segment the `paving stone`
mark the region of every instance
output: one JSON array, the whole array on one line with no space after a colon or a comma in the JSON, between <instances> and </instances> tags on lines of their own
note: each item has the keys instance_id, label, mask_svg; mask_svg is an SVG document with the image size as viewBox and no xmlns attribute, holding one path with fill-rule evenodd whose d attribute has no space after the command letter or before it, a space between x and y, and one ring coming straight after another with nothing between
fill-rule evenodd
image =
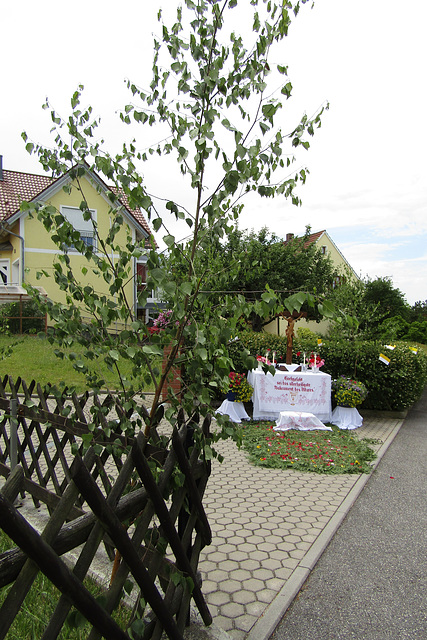
<instances>
[{"instance_id":1,"label":"paving stone","mask_svg":"<svg viewBox=\"0 0 427 640\"><path fill-rule=\"evenodd\" d=\"M219 548L220 552L227 555L228 556L229 554L234 552L236 548L234 544L230 544L228 540L226 543L222 543Z\"/></svg>"},{"instance_id":2,"label":"paving stone","mask_svg":"<svg viewBox=\"0 0 427 640\"><path fill-rule=\"evenodd\" d=\"M234 628L234 624L232 619L221 615L220 615L215 618L215 624L225 631L228 631Z\"/></svg>"},{"instance_id":3,"label":"paving stone","mask_svg":"<svg viewBox=\"0 0 427 640\"><path fill-rule=\"evenodd\" d=\"M265 568L264 563L263 566L253 571L252 574L255 578L265 581L266 580L273 577L274 575L273 571L269 569Z\"/></svg>"},{"instance_id":4,"label":"paving stone","mask_svg":"<svg viewBox=\"0 0 427 640\"><path fill-rule=\"evenodd\" d=\"M246 590L242 590L231 594L231 596L232 600L241 604L245 604L246 605L256 603L256 596L257 595L252 592Z\"/></svg>"},{"instance_id":5,"label":"paving stone","mask_svg":"<svg viewBox=\"0 0 427 640\"><path fill-rule=\"evenodd\" d=\"M258 549L269 552L275 549L277 544L283 540L283 536L272 535L268 535L267 537L267 541L262 543L258 545Z\"/></svg>"},{"instance_id":6,"label":"paving stone","mask_svg":"<svg viewBox=\"0 0 427 640\"><path fill-rule=\"evenodd\" d=\"M261 563L264 568L272 570L274 572L281 567L281 561L270 556L270 557Z\"/></svg>"},{"instance_id":7,"label":"paving stone","mask_svg":"<svg viewBox=\"0 0 427 640\"><path fill-rule=\"evenodd\" d=\"M295 543L291 542L290 542L286 539L277 545L277 550L289 553L295 549Z\"/></svg>"},{"instance_id":8,"label":"paving stone","mask_svg":"<svg viewBox=\"0 0 427 640\"><path fill-rule=\"evenodd\" d=\"M259 618L264 611L266 606L264 602L260 602L256 601L254 602L249 602L245 607L246 611L248 614L256 617Z\"/></svg>"},{"instance_id":9,"label":"paving stone","mask_svg":"<svg viewBox=\"0 0 427 640\"><path fill-rule=\"evenodd\" d=\"M243 614L245 615L240 616L234 620L235 627L247 633L253 626L257 621L257 617L247 614Z\"/></svg>"},{"instance_id":10,"label":"paving stone","mask_svg":"<svg viewBox=\"0 0 427 640\"><path fill-rule=\"evenodd\" d=\"M244 582L244 586L246 590L251 591L257 593L263 589L264 585L262 581L254 578L252 578Z\"/></svg>"},{"instance_id":11,"label":"paving stone","mask_svg":"<svg viewBox=\"0 0 427 640\"><path fill-rule=\"evenodd\" d=\"M226 593L221 591L215 591L214 593L210 593L207 597L207 601L210 606L211 613L213 613L211 609L212 605L224 605L230 602L230 598L229 594ZM203 587L203 592L204 590L204 585Z\"/></svg>"},{"instance_id":12,"label":"paving stone","mask_svg":"<svg viewBox=\"0 0 427 640\"><path fill-rule=\"evenodd\" d=\"M269 554L268 553L261 550L255 550L251 555L251 557L255 560L261 561L261 562L268 558Z\"/></svg>"},{"instance_id":13,"label":"paving stone","mask_svg":"<svg viewBox=\"0 0 427 640\"><path fill-rule=\"evenodd\" d=\"M234 517L233 520L234 523L244 525L250 522L252 520L248 517L240 516L237 518ZM261 523L263 519L264 518L260 518ZM256 518L252 519L255 520L255 519Z\"/></svg>"},{"instance_id":14,"label":"paving stone","mask_svg":"<svg viewBox=\"0 0 427 640\"><path fill-rule=\"evenodd\" d=\"M249 557L244 560L240 563L241 567L248 570L249 571L251 571L260 567L260 562L259 560L255 560L253 557Z\"/></svg>"},{"instance_id":15,"label":"paving stone","mask_svg":"<svg viewBox=\"0 0 427 640\"><path fill-rule=\"evenodd\" d=\"M293 569L282 567L280 568L275 570L275 575L282 583L288 579L292 573ZM266 581L266 585L269 589L269 581ZM279 589L279 591L281 587L280 585Z\"/></svg>"},{"instance_id":16,"label":"paving stone","mask_svg":"<svg viewBox=\"0 0 427 640\"><path fill-rule=\"evenodd\" d=\"M218 588L225 592L230 594L238 591L241 590L241 584L239 581L232 579L227 579L218 584ZM246 582L245 585L246 587Z\"/></svg>"},{"instance_id":17,"label":"paving stone","mask_svg":"<svg viewBox=\"0 0 427 640\"><path fill-rule=\"evenodd\" d=\"M202 589L204 594L207 596L212 593L218 591L218 587L217 583L209 579L204 579Z\"/></svg>"},{"instance_id":18,"label":"paving stone","mask_svg":"<svg viewBox=\"0 0 427 640\"><path fill-rule=\"evenodd\" d=\"M247 559L247 554L243 551L239 549L233 548L228 552L228 556L230 560L233 560L239 563Z\"/></svg>"},{"instance_id":19,"label":"paving stone","mask_svg":"<svg viewBox=\"0 0 427 640\"><path fill-rule=\"evenodd\" d=\"M241 551L245 551L250 558L252 555L256 550L256 545L252 544L248 542L244 542L238 546Z\"/></svg>"},{"instance_id":20,"label":"paving stone","mask_svg":"<svg viewBox=\"0 0 427 640\"><path fill-rule=\"evenodd\" d=\"M243 568L237 568L239 569L233 571L231 575L232 575L233 579L243 582L251 578L251 572Z\"/></svg>"},{"instance_id":21,"label":"paving stone","mask_svg":"<svg viewBox=\"0 0 427 640\"><path fill-rule=\"evenodd\" d=\"M237 602L229 602L221 607L221 615L229 617L235 619L245 614L245 609L243 605Z\"/></svg>"},{"instance_id":22,"label":"paving stone","mask_svg":"<svg viewBox=\"0 0 427 640\"><path fill-rule=\"evenodd\" d=\"M209 560L213 562L218 563L225 561L227 558L226 554L219 551L213 551L215 552L209 554L208 556Z\"/></svg>"},{"instance_id":23,"label":"paving stone","mask_svg":"<svg viewBox=\"0 0 427 640\"><path fill-rule=\"evenodd\" d=\"M257 600L266 604L267 604L271 603L277 593L278 592L272 589L265 588L257 592Z\"/></svg>"},{"instance_id":24,"label":"paving stone","mask_svg":"<svg viewBox=\"0 0 427 640\"><path fill-rule=\"evenodd\" d=\"M293 558L302 559L304 556L306 552L306 550L302 549L297 549L295 550L290 552L289 555Z\"/></svg>"}]
</instances>

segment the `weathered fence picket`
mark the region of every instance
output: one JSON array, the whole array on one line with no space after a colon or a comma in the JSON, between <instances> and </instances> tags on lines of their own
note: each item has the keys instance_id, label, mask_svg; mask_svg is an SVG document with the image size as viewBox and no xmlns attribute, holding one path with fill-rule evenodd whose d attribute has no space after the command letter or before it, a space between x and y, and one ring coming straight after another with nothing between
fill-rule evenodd
<instances>
[{"instance_id":1,"label":"weathered fence picket","mask_svg":"<svg viewBox=\"0 0 427 640\"><path fill-rule=\"evenodd\" d=\"M0 554L0 589L12 584L0 611L0 639L5 638L38 572L43 572L62 593L44 629L42 640L52 640L59 635L73 604L92 625L88 638L140 638L146 640L159 638L164 630L170 639L180 640L189 615L190 600L193 599L205 624L211 624L211 617L203 596L197 570L200 552L211 540L210 528L203 508L202 499L210 471L210 463L205 460L200 444L209 431L209 418L200 427L196 416L186 421L181 410L177 425L168 439L161 439L155 425L149 442L141 432L136 438L125 437L114 425L131 418L114 397L58 394L33 382L27 386L24 381L5 378L0 384L0 474L7 478L0 492L0 526L19 547ZM105 595L105 604L101 607L82 584L103 544L112 558L116 549L117 570ZM40 535L14 506L15 497L30 493L36 507L44 501L51 516ZM110 616L122 598L124 585L129 578L137 585L140 594L129 616L127 628L121 630ZM11 469L14 442L11 436L11 401L17 404L16 465ZM81 546L73 569L60 556ZM91 433L87 411L89 403L96 408L90 418L97 421L97 428ZM144 622L144 632L128 631L139 618ZM84 456L84 436L92 440ZM112 473L104 471L109 466Z\"/></svg>"}]
</instances>

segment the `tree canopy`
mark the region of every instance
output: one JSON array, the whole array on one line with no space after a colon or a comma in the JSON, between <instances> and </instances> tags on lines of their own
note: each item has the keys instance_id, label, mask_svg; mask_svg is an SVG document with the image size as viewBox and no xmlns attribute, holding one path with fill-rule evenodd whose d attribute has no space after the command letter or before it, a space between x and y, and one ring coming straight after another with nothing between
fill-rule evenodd
<instances>
[{"instance_id":1,"label":"tree canopy","mask_svg":"<svg viewBox=\"0 0 427 640\"><path fill-rule=\"evenodd\" d=\"M323 296L331 290L335 279L338 274L329 256L324 256L314 243L306 243L311 229L307 228L305 235L286 242L265 227L258 232L239 229L235 227L228 231L227 237L223 240L217 238L206 245L204 252L199 255L194 267L197 272L204 274L204 291L210 293L212 299L217 301L225 295L243 295L246 300L251 301L259 300L267 287L275 293L282 302L292 294L303 291L314 292L319 296ZM275 317L268 309L265 318L254 312L250 318L253 329L258 331ZM180 274L185 275L185 257L181 256L171 256L170 267L176 277ZM310 317L317 319L318 315L314 309L305 304L304 309L310 312ZM185 247L183 255L190 251L190 247Z\"/></svg>"}]
</instances>

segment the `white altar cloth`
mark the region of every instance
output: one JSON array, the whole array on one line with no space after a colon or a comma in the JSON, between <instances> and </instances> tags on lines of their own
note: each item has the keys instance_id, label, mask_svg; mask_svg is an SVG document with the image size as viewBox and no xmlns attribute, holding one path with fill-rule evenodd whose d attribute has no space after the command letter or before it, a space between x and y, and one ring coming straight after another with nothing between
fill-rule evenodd
<instances>
[{"instance_id":1,"label":"white altar cloth","mask_svg":"<svg viewBox=\"0 0 427 640\"><path fill-rule=\"evenodd\" d=\"M331 376L322 372L313 373L307 372L290 373L276 370L275 375L258 370L248 372L247 379L254 389L253 396L253 420L277 420L281 411L309 412L313 414L321 421L325 423L330 422L332 413L331 400Z\"/></svg>"},{"instance_id":2,"label":"white altar cloth","mask_svg":"<svg viewBox=\"0 0 427 640\"><path fill-rule=\"evenodd\" d=\"M294 429L305 431L314 430L332 430L332 428L324 425L314 414L305 412L281 411L277 421L274 430L283 431Z\"/></svg>"},{"instance_id":3,"label":"white altar cloth","mask_svg":"<svg viewBox=\"0 0 427 640\"><path fill-rule=\"evenodd\" d=\"M222 415L227 415L233 423L240 423L242 419L245 420L250 420L250 417L247 413L244 407L243 403L226 400L224 400L216 412Z\"/></svg>"},{"instance_id":4,"label":"white altar cloth","mask_svg":"<svg viewBox=\"0 0 427 640\"><path fill-rule=\"evenodd\" d=\"M349 408L337 406L332 413L331 423L337 426L341 429L345 429L349 430L354 429L361 427L363 423L363 419L356 408Z\"/></svg>"}]
</instances>

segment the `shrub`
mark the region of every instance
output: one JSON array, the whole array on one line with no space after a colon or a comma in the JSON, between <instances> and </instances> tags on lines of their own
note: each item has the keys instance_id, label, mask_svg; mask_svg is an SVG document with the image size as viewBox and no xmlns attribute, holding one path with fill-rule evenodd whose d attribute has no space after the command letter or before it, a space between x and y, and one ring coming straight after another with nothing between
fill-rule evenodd
<instances>
[{"instance_id":1,"label":"shrub","mask_svg":"<svg viewBox=\"0 0 427 640\"><path fill-rule=\"evenodd\" d=\"M229 354L233 362L235 371L244 371L249 368L255 368L258 364L254 361L248 361L247 356L249 354L255 358L258 355L265 356L267 350L276 351L276 361L284 362L286 357L287 343L286 337L280 337L270 334L247 330L239 332L238 339L230 344L229 349Z\"/></svg>"},{"instance_id":2,"label":"shrub","mask_svg":"<svg viewBox=\"0 0 427 640\"><path fill-rule=\"evenodd\" d=\"M39 308L35 301L27 301L22 304L22 333L34 334L45 330L45 315ZM4 332L7 330L15 334L21 333L20 322L21 311L19 302L13 302L0 305L0 326Z\"/></svg>"},{"instance_id":3,"label":"shrub","mask_svg":"<svg viewBox=\"0 0 427 640\"><path fill-rule=\"evenodd\" d=\"M393 351L386 349L383 343L378 341L364 341L326 340L319 350L325 361L324 371L328 373L335 379L341 375L349 377L356 377L365 384L369 392L367 397L361 406L366 409L385 410L405 410L420 398L427 381L427 357L421 350L416 354L410 350L408 343L398 343ZM391 359L388 366L378 359L381 352Z\"/></svg>"},{"instance_id":4,"label":"shrub","mask_svg":"<svg viewBox=\"0 0 427 640\"><path fill-rule=\"evenodd\" d=\"M293 349L294 353L298 351L309 353L318 351L318 334L317 334L308 328L301 327L296 330L296 335L293 342Z\"/></svg>"},{"instance_id":5,"label":"shrub","mask_svg":"<svg viewBox=\"0 0 427 640\"><path fill-rule=\"evenodd\" d=\"M425 344L427 344L427 321L413 321L408 327L406 335L405 334L404 339Z\"/></svg>"},{"instance_id":6,"label":"shrub","mask_svg":"<svg viewBox=\"0 0 427 640\"><path fill-rule=\"evenodd\" d=\"M398 343L393 351L387 350L382 341L364 341L334 340L323 340L323 345L314 349L326 361L322 371L330 374L334 380L340 376L356 378L365 384L369 392L361 407L368 409L398 411L406 409L419 399L427 382L427 357L421 350L416 354L410 350L408 342ZM285 338L263 333L257 333L243 330L239 335L239 339L231 343L228 350L236 371L244 371L257 366L256 361L247 356L265 355L267 350L276 351L277 360L285 361L287 343ZM386 365L378 359L381 352L390 357L390 364ZM297 338L293 344L294 362L297 362L296 352L300 349Z\"/></svg>"}]
</instances>

